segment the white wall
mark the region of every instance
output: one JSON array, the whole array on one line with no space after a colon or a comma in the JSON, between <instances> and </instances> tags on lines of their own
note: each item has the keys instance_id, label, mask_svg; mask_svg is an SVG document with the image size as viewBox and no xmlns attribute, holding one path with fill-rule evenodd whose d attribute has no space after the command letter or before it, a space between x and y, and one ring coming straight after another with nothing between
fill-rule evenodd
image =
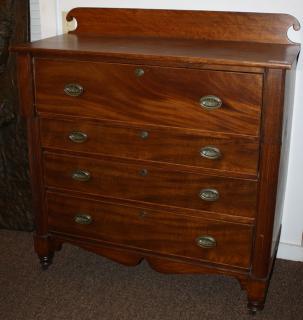
<instances>
[{"instance_id":1,"label":"white wall","mask_svg":"<svg viewBox=\"0 0 303 320\"><path fill-rule=\"evenodd\" d=\"M219 0L215 1L211 0L198 1L192 0L185 1L167 0L102 0L39 0L45 4L47 3L50 9L42 10L41 22L44 29L53 31L53 34L60 33L62 29L61 16L61 11L67 11L75 7L95 7L150 8L203 10L232 11L266 12L287 13L291 14L298 18L303 28L303 4L302 0L270 0L266 1L262 0L233 0L229 1L223 0ZM286 178L287 170L287 163L283 165L286 167L283 173L286 181L286 186L285 201L279 206L283 212L283 225L280 245L278 255L281 258L303 261L303 249L301 245L303 229L303 154L303 106L301 102L303 98L303 53L299 60L297 71L296 89L292 128L290 135L291 139L287 180ZM290 31L289 35L293 41L299 42L303 42L303 30L296 32ZM58 13L56 18L48 13L55 9Z\"/></svg>"},{"instance_id":2,"label":"white wall","mask_svg":"<svg viewBox=\"0 0 303 320\"><path fill-rule=\"evenodd\" d=\"M44 38L50 37L55 34L57 33L57 14L59 9L57 6L57 1L51 0L39 0L40 4L41 26L41 37Z\"/></svg>"},{"instance_id":3,"label":"white wall","mask_svg":"<svg viewBox=\"0 0 303 320\"><path fill-rule=\"evenodd\" d=\"M30 14L31 18L30 23L31 37L32 42L41 38L41 32L40 15L40 11L39 0L30 0Z\"/></svg>"}]
</instances>

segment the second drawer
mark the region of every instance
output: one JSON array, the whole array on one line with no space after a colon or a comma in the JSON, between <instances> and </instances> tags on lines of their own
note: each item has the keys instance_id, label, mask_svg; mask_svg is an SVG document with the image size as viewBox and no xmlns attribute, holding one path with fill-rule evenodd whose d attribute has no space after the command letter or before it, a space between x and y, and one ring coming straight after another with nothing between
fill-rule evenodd
<instances>
[{"instance_id":1,"label":"second drawer","mask_svg":"<svg viewBox=\"0 0 303 320\"><path fill-rule=\"evenodd\" d=\"M160 168L144 164L112 161L64 155L45 153L44 157L45 181L47 186L52 187L78 191L83 193L99 195L113 198L124 199L199 210L219 212L244 217L255 217L257 194L257 182L253 180L227 178L177 171L168 168Z\"/></svg>"},{"instance_id":2,"label":"second drawer","mask_svg":"<svg viewBox=\"0 0 303 320\"><path fill-rule=\"evenodd\" d=\"M256 176L258 164L259 146L257 138L249 137L230 136L221 134L209 133L207 137L205 134L188 130L187 131L174 128L161 128L115 125L107 123L97 123L80 120L68 120L41 118L40 121L42 146L50 148L56 148L66 150L79 152L112 155L117 157L164 162L225 171Z\"/></svg>"}]
</instances>

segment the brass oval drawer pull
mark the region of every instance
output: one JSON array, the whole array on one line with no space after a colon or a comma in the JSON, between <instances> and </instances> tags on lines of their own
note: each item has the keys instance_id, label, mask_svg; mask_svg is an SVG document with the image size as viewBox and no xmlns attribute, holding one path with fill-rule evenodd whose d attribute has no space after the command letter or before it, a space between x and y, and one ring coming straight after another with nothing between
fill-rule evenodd
<instances>
[{"instance_id":1,"label":"brass oval drawer pull","mask_svg":"<svg viewBox=\"0 0 303 320\"><path fill-rule=\"evenodd\" d=\"M148 170L146 169L141 169L139 172L140 176L144 177L148 175Z\"/></svg>"},{"instance_id":2,"label":"brass oval drawer pull","mask_svg":"<svg viewBox=\"0 0 303 320\"><path fill-rule=\"evenodd\" d=\"M149 132L147 131L141 131L140 133L140 137L143 139L147 139L149 136Z\"/></svg>"},{"instance_id":3,"label":"brass oval drawer pull","mask_svg":"<svg viewBox=\"0 0 303 320\"><path fill-rule=\"evenodd\" d=\"M79 224L86 225L91 224L93 220L91 216L88 214L79 213L74 216L74 221Z\"/></svg>"},{"instance_id":4,"label":"brass oval drawer pull","mask_svg":"<svg viewBox=\"0 0 303 320\"><path fill-rule=\"evenodd\" d=\"M217 243L215 239L211 236L201 236L196 239L196 242L199 247L206 248L211 248L216 247Z\"/></svg>"},{"instance_id":5,"label":"brass oval drawer pull","mask_svg":"<svg viewBox=\"0 0 303 320\"><path fill-rule=\"evenodd\" d=\"M205 189L201 190L199 195L202 200L211 202L213 201L217 201L219 198L219 194L218 190L209 188L210 189Z\"/></svg>"},{"instance_id":6,"label":"brass oval drawer pull","mask_svg":"<svg viewBox=\"0 0 303 320\"><path fill-rule=\"evenodd\" d=\"M90 180L91 176L91 175L88 171L82 170L78 170L73 173L72 174L72 178L77 181L82 181L84 182Z\"/></svg>"},{"instance_id":7,"label":"brass oval drawer pull","mask_svg":"<svg viewBox=\"0 0 303 320\"><path fill-rule=\"evenodd\" d=\"M65 94L69 95L67 96L77 97L82 95L84 91L84 89L81 85L74 83L70 83L65 85L64 90Z\"/></svg>"},{"instance_id":8,"label":"brass oval drawer pull","mask_svg":"<svg viewBox=\"0 0 303 320\"><path fill-rule=\"evenodd\" d=\"M200 151L200 155L205 158L208 159L215 160L221 158L222 155L221 152L218 148L210 146L204 146Z\"/></svg>"},{"instance_id":9,"label":"brass oval drawer pull","mask_svg":"<svg viewBox=\"0 0 303 320\"><path fill-rule=\"evenodd\" d=\"M79 131L74 131L76 132L72 132L69 134L69 138L72 142L77 143L84 143L87 139L88 135L84 133Z\"/></svg>"},{"instance_id":10,"label":"brass oval drawer pull","mask_svg":"<svg viewBox=\"0 0 303 320\"><path fill-rule=\"evenodd\" d=\"M205 96L200 99L200 103L201 107L205 109L212 110L220 108L222 105L222 101L219 97L211 95L206 95L208 96Z\"/></svg>"},{"instance_id":11,"label":"brass oval drawer pull","mask_svg":"<svg viewBox=\"0 0 303 320\"><path fill-rule=\"evenodd\" d=\"M144 71L142 68L136 68L135 70L135 74L138 78L139 77L143 76L145 72Z\"/></svg>"}]
</instances>

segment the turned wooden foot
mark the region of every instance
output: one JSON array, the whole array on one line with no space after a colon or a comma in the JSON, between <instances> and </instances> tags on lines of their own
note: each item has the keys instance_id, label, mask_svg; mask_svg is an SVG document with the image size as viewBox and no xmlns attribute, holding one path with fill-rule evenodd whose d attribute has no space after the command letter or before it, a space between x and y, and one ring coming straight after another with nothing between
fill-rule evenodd
<instances>
[{"instance_id":1,"label":"turned wooden foot","mask_svg":"<svg viewBox=\"0 0 303 320\"><path fill-rule=\"evenodd\" d=\"M249 314L255 315L257 312L263 310L267 292L269 282L268 281L253 279L251 279L247 282L246 287L248 302L247 306Z\"/></svg>"},{"instance_id":2,"label":"turned wooden foot","mask_svg":"<svg viewBox=\"0 0 303 320\"><path fill-rule=\"evenodd\" d=\"M54 240L50 237L46 235L47 236L34 235L34 238L35 250L40 260L41 266L43 270L46 270L51 265L54 255L55 250L61 246L55 244Z\"/></svg>"}]
</instances>

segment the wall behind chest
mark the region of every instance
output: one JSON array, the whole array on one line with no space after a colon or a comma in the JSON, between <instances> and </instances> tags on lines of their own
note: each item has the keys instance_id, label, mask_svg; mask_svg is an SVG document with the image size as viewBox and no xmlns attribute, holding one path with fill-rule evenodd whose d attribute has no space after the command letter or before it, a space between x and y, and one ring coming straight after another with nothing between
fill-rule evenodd
<instances>
[{"instance_id":1,"label":"wall behind chest","mask_svg":"<svg viewBox=\"0 0 303 320\"><path fill-rule=\"evenodd\" d=\"M303 199L301 195L301 181L303 181L303 171L300 166L303 162L303 128L300 119L303 119L303 109L301 105L303 98L303 90L298 89L303 87L303 59L301 54L297 68L295 101L292 121L288 121L288 129L284 141L289 147L289 157L282 155L281 173L282 191L285 187L285 198L278 203L277 210L283 210L283 224L281 240L278 255L281 258L303 261L302 235L303 231ZM210 0L206 0L202 2L193 0L185 1L161 0L113 0L109 1L103 0L40 0L40 6L42 37L45 37L62 33L62 12L68 11L72 8L77 7L95 7L146 8L200 10L206 10L235 11L288 13L293 15L298 18L303 26L303 11L302 0L290 0L286 2L282 0L249 0L245 1L239 0L229 1L219 0L215 2ZM296 42L302 42L303 36L303 31L295 35L290 29L289 35L292 40Z\"/></svg>"}]
</instances>

